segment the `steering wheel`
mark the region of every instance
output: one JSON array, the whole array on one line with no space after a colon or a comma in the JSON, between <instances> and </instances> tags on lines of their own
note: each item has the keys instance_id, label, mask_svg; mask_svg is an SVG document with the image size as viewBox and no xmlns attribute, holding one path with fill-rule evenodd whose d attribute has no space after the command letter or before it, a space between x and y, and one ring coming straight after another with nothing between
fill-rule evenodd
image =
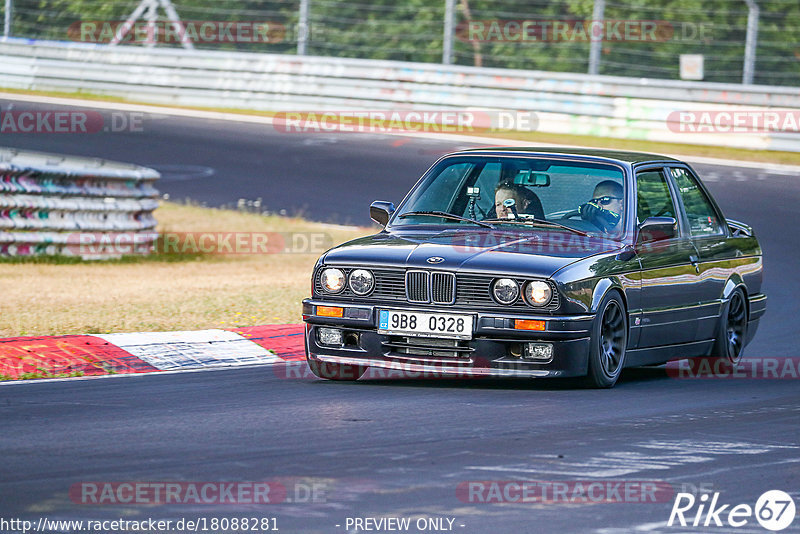
<instances>
[{"instance_id":1,"label":"steering wheel","mask_svg":"<svg viewBox=\"0 0 800 534\"><path fill-rule=\"evenodd\" d=\"M558 220L566 220L575 217L580 217L580 210L576 209L567 212L560 216ZM602 232L608 231L600 224L594 220L590 220L592 221L587 221Z\"/></svg>"},{"instance_id":2,"label":"steering wheel","mask_svg":"<svg viewBox=\"0 0 800 534\"><path fill-rule=\"evenodd\" d=\"M561 220L564 220L572 218L580 215L580 211L577 209L569 211L558 218Z\"/></svg>"}]
</instances>

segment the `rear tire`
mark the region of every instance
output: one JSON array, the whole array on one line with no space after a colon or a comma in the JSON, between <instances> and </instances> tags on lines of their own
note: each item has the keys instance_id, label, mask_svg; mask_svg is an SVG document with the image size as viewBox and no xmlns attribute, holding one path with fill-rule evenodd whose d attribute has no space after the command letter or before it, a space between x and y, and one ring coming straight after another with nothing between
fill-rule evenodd
<instances>
[{"instance_id":1,"label":"rear tire","mask_svg":"<svg viewBox=\"0 0 800 534\"><path fill-rule=\"evenodd\" d=\"M614 291L606 295L598 308L592 328L586 384L591 387L598 388L610 388L615 385L623 367L627 345L627 316L624 304L619 294Z\"/></svg>"},{"instance_id":2,"label":"rear tire","mask_svg":"<svg viewBox=\"0 0 800 534\"><path fill-rule=\"evenodd\" d=\"M710 356L733 368L737 366L742 356L746 339L747 329L747 312L745 296L741 289L737 288L731 295L723 309L720 318L717 337L711 352Z\"/></svg>"},{"instance_id":3,"label":"rear tire","mask_svg":"<svg viewBox=\"0 0 800 534\"><path fill-rule=\"evenodd\" d=\"M339 381L357 381L366 371L368 367L327 362L320 362L311 358L307 358L308 365L314 375L323 379Z\"/></svg>"}]
</instances>

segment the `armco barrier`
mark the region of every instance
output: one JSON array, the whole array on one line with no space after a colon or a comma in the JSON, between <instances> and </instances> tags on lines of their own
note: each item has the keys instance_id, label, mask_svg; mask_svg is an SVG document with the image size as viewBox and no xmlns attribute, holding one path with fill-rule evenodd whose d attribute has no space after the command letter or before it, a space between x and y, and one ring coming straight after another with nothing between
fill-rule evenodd
<instances>
[{"instance_id":1,"label":"armco barrier","mask_svg":"<svg viewBox=\"0 0 800 534\"><path fill-rule=\"evenodd\" d=\"M132 254L145 254L151 251L156 235L155 230L156 222L152 213L158 204L153 183L160 175L154 170L134 165L101 160L0 148L0 255L12 256L56 254L98 258L119 256L123 251ZM102 247L115 244L113 253L104 254ZM130 248L120 248L121 243L130 243Z\"/></svg>"},{"instance_id":2,"label":"armco barrier","mask_svg":"<svg viewBox=\"0 0 800 534\"><path fill-rule=\"evenodd\" d=\"M9 88L71 92L82 91L162 104L275 111L423 109L464 109L534 111L538 116L538 131L745 148L800 151L799 135L779 131L736 133L682 133L672 123L677 111L762 111L777 108L800 111L800 93L797 88L692 82L459 66L358 59L155 48L9 39L0 42L0 85Z\"/></svg>"}]
</instances>

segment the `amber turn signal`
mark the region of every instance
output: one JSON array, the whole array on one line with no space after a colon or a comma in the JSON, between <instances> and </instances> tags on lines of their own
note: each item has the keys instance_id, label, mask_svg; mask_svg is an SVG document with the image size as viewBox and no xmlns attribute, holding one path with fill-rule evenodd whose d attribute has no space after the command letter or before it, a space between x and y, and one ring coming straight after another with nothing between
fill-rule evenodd
<instances>
[{"instance_id":1,"label":"amber turn signal","mask_svg":"<svg viewBox=\"0 0 800 534\"><path fill-rule=\"evenodd\" d=\"M519 329L541 331L545 331L545 321L539 320L514 320L514 328Z\"/></svg>"},{"instance_id":2,"label":"amber turn signal","mask_svg":"<svg viewBox=\"0 0 800 534\"><path fill-rule=\"evenodd\" d=\"M316 315L326 317L343 317L343 313L344 309L340 307L324 306L316 306Z\"/></svg>"}]
</instances>

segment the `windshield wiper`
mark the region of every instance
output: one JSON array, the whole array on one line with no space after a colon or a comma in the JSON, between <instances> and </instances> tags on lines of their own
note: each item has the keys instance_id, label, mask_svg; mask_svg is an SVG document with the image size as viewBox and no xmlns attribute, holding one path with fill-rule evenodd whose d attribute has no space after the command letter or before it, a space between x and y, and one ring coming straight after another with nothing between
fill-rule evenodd
<instances>
[{"instance_id":1,"label":"windshield wiper","mask_svg":"<svg viewBox=\"0 0 800 534\"><path fill-rule=\"evenodd\" d=\"M589 234L580 230L567 226L557 222L530 217L531 218L506 219L498 218L486 219L486 221L491 221L506 224L535 224L555 226L572 232L582 236L589 236Z\"/></svg>"},{"instance_id":2,"label":"windshield wiper","mask_svg":"<svg viewBox=\"0 0 800 534\"><path fill-rule=\"evenodd\" d=\"M456 215L441 211L411 211L399 215L399 218L403 218L411 216L432 216L473 223L480 226L494 229L494 226L488 223L469 218Z\"/></svg>"}]
</instances>

